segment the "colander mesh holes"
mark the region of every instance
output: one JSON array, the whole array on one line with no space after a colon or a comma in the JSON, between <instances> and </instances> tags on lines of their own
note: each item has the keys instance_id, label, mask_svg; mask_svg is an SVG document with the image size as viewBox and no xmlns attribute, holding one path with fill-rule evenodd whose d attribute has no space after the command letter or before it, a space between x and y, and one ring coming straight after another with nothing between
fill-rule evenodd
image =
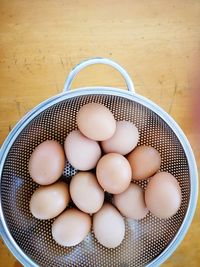
<instances>
[{"instance_id":1,"label":"colander mesh holes","mask_svg":"<svg viewBox=\"0 0 200 267\"><path fill-rule=\"evenodd\" d=\"M3 171L1 190L2 190L2 202L4 214L10 231L12 235L22 250L40 266L77 266L143 266L152 260L164 250L176 234L184 218L188 205L190 190L189 171L186 157L181 145L177 138L173 132L162 119L153 112L140 104L117 96L105 95L89 95L69 99L59 103L51 107L44 111L31 122L21 133L12 147L7 157ZM33 218L29 211L29 204L30 198L37 186L31 179L28 172L28 161L33 149L43 141L50 139L54 139L63 144L66 137L69 132L76 128L76 114L80 107L89 102L94 102L101 103L108 107L113 113L117 120L129 120L136 124L140 133L140 144L144 144L153 146L161 153L162 159L161 170L170 172L177 178L180 184L182 192L182 204L178 213L172 218L165 220L160 220L149 214L142 220L138 221L126 219L126 237L120 246L115 249L106 249L97 242L92 232L80 245L73 248L64 248L56 244L51 237L51 225L54 220L42 221ZM68 164L65 170L64 174L68 180L76 171ZM146 182L138 182L145 188Z\"/></svg>"}]
</instances>

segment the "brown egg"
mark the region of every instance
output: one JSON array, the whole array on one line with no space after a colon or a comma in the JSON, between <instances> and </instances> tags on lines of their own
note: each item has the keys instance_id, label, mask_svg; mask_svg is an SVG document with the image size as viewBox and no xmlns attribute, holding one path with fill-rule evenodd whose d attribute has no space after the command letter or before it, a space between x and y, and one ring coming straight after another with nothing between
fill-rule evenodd
<instances>
[{"instance_id":1,"label":"brown egg","mask_svg":"<svg viewBox=\"0 0 200 267\"><path fill-rule=\"evenodd\" d=\"M67 184L63 182L56 182L55 184L44 186L39 187L33 194L30 201L30 210L33 216L39 219L50 219L55 217L61 213L67 206L69 202L70 198Z\"/></svg>"},{"instance_id":2,"label":"brown egg","mask_svg":"<svg viewBox=\"0 0 200 267\"><path fill-rule=\"evenodd\" d=\"M99 161L97 165L96 172L97 178L99 183L104 190L110 193L114 194L118 194L126 190L128 187L131 181L132 174L131 172L131 168L129 163L125 157L119 154L115 153L110 153L105 155L99 160Z\"/></svg>"},{"instance_id":3,"label":"brown egg","mask_svg":"<svg viewBox=\"0 0 200 267\"><path fill-rule=\"evenodd\" d=\"M125 234L125 225L123 217L120 214L115 207L114 207L110 204L106 203L108 204L104 204L102 208L93 216L93 226L94 234L97 239L99 243L108 248L115 248L120 245L124 238Z\"/></svg>"},{"instance_id":4,"label":"brown egg","mask_svg":"<svg viewBox=\"0 0 200 267\"><path fill-rule=\"evenodd\" d=\"M70 184L70 194L73 201L76 206L81 210L87 213L94 213L96 212L102 207L104 199L104 192L100 185L98 183L96 177L93 173L89 172L80 172L73 176L73 177Z\"/></svg>"},{"instance_id":5,"label":"brown egg","mask_svg":"<svg viewBox=\"0 0 200 267\"><path fill-rule=\"evenodd\" d=\"M169 173L165 172L159 172L152 177L149 182L145 192L145 201L148 208L151 212L154 215L159 218L163 219L168 218L172 216L177 212L180 207L181 203L181 190L178 182L174 176Z\"/></svg>"},{"instance_id":6,"label":"brown egg","mask_svg":"<svg viewBox=\"0 0 200 267\"><path fill-rule=\"evenodd\" d=\"M79 129L83 134L89 138L94 140L99 141L105 140L111 137L114 133L116 129L116 122L113 115L108 108L101 104L95 103L90 103L81 107L77 115L77 124Z\"/></svg>"},{"instance_id":7,"label":"brown egg","mask_svg":"<svg viewBox=\"0 0 200 267\"><path fill-rule=\"evenodd\" d=\"M77 130L73 130L67 137L64 145L65 151L67 158L73 167L79 170L85 171L88 170L95 168L98 161L101 156L101 150L99 144L95 141L88 138L81 133Z\"/></svg>"},{"instance_id":8,"label":"brown egg","mask_svg":"<svg viewBox=\"0 0 200 267\"><path fill-rule=\"evenodd\" d=\"M117 122L116 123L116 130L114 134L111 138L101 142L101 145L105 153L109 153L113 152L118 153L122 155L128 154L130 152L135 148L138 142L139 138L139 133L137 127L132 123L128 121L119 121Z\"/></svg>"},{"instance_id":9,"label":"brown egg","mask_svg":"<svg viewBox=\"0 0 200 267\"><path fill-rule=\"evenodd\" d=\"M124 192L120 194L114 195L114 203L123 216L134 219L138 220L143 218L147 215L148 211L144 199L144 192L142 188L138 185L131 183L128 188Z\"/></svg>"},{"instance_id":10,"label":"brown egg","mask_svg":"<svg viewBox=\"0 0 200 267\"><path fill-rule=\"evenodd\" d=\"M87 214L74 208L72 208L62 213L54 222L52 226L52 234L53 238L59 245L67 247L74 246L78 244L83 241L90 231L91 227L91 217Z\"/></svg>"},{"instance_id":11,"label":"brown egg","mask_svg":"<svg viewBox=\"0 0 200 267\"><path fill-rule=\"evenodd\" d=\"M65 156L63 148L57 141L51 140L47 140L36 147L31 156L29 162L29 171L30 175L35 182L41 185L48 185L54 183L61 176L64 169L65 163Z\"/></svg>"},{"instance_id":12,"label":"brown egg","mask_svg":"<svg viewBox=\"0 0 200 267\"><path fill-rule=\"evenodd\" d=\"M132 169L132 175L134 180L139 180L146 179L153 175L154 174L159 170L161 163L161 157L158 151L152 147L148 146L137 146L127 157Z\"/></svg>"}]
</instances>

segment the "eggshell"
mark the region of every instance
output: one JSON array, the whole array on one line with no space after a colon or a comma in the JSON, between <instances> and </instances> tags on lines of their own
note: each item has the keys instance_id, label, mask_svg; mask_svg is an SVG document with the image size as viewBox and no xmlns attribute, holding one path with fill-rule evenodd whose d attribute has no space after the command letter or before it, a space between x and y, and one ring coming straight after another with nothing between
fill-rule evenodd
<instances>
[{"instance_id":1,"label":"eggshell","mask_svg":"<svg viewBox=\"0 0 200 267\"><path fill-rule=\"evenodd\" d=\"M53 183L58 180L60 176L61 176L64 169L65 163L65 156L64 151L62 147L57 141L51 140L47 140L42 143L36 147L31 156L29 162L29 171L30 175L35 182L41 185L48 185Z\"/></svg>"},{"instance_id":2,"label":"eggshell","mask_svg":"<svg viewBox=\"0 0 200 267\"><path fill-rule=\"evenodd\" d=\"M101 156L101 150L99 144L95 141L90 139L83 135L80 131L76 130L73 130L67 137L64 144L65 152L68 160L74 168L84 171L89 170L95 168L98 161Z\"/></svg>"},{"instance_id":3,"label":"eggshell","mask_svg":"<svg viewBox=\"0 0 200 267\"><path fill-rule=\"evenodd\" d=\"M150 179L145 192L145 201L148 208L151 212L154 215L159 218L163 219L168 218L172 216L177 212L180 207L181 203L181 190L178 182L174 176L169 173L165 172L160 172L156 174Z\"/></svg>"},{"instance_id":4,"label":"eggshell","mask_svg":"<svg viewBox=\"0 0 200 267\"><path fill-rule=\"evenodd\" d=\"M104 192L103 190L98 183L96 177L93 173L89 172L80 172L73 176L73 177L70 184L70 194L73 201L76 206L81 210L87 213L94 213L96 212L102 207L104 199Z\"/></svg>"},{"instance_id":5,"label":"eggshell","mask_svg":"<svg viewBox=\"0 0 200 267\"><path fill-rule=\"evenodd\" d=\"M114 203L115 205L123 216L134 219L138 220L143 218L147 215L148 211L144 199L144 192L142 188L138 185L131 183L128 188L124 192L120 194L114 195Z\"/></svg>"},{"instance_id":6,"label":"eggshell","mask_svg":"<svg viewBox=\"0 0 200 267\"><path fill-rule=\"evenodd\" d=\"M154 174L159 170L161 163L161 157L159 153L155 148L148 146L137 146L127 157L132 169L132 175L134 180L139 180L146 179L153 175Z\"/></svg>"},{"instance_id":7,"label":"eggshell","mask_svg":"<svg viewBox=\"0 0 200 267\"><path fill-rule=\"evenodd\" d=\"M130 152L135 148L138 142L139 138L139 133L137 127L132 123L128 121L117 121L116 124L116 130L114 134L111 138L101 142L101 145L105 153L109 153L113 152L118 153L122 155L128 154Z\"/></svg>"},{"instance_id":8,"label":"eggshell","mask_svg":"<svg viewBox=\"0 0 200 267\"><path fill-rule=\"evenodd\" d=\"M99 160L99 161L97 165L96 172L97 178L99 183L104 190L108 192L113 194L117 194L121 193L127 189L131 181L132 174L131 172L131 168L129 163L125 157L119 154L115 153L110 153L105 155Z\"/></svg>"},{"instance_id":9,"label":"eggshell","mask_svg":"<svg viewBox=\"0 0 200 267\"><path fill-rule=\"evenodd\" d=\"M67 206L69 202L70 198L67 184L63 182L58 182L56 183L51 185L45 186L40 186L33 194L30 201L30 210L33 216L39 219L50 219L55 217L61 213Z\"/></svg>"},{"instance_id":10,"label":"eggshell","mask_svg":"<svg viewBox=\"0 0 200 267\"><path fill-rule=\"evenodd\" d=\"M104 204L102 208L93 216L93 226L94 234L97 239L99 243L108 248L115 248L119 246L124 238L125 234L125 225L123 217L120 214L112 205L107 203L108 204Z\"/></svg>"},{"instance_id":11,"label":"eggshell","mask_svg":"<svg viewBox=\"0 0 200 267\"><path fill-rule=\"evenodd\" d=\"M52 226L52 234L53 238L59 245L67 247L74 246L78 244L84 240L90 231L91 227L91 217L87 214L80 211L78 209L72 208L62 213L54 222Z\"/></svg>"},{"instance_id":12,"label":"eggshell","mask_svg":"<svg viewBox=\"0 0 200 267\"><path fill-rule=\"evenodd\" d=\"M77 115L77 124L80 131L86 136L91 139L98 141L100 141L108 139L115 133L116 127L116 122L113 115L110 110L103 105L102 104L94 103L90 103L81 107Z\"/></svg>"}]
</instances>

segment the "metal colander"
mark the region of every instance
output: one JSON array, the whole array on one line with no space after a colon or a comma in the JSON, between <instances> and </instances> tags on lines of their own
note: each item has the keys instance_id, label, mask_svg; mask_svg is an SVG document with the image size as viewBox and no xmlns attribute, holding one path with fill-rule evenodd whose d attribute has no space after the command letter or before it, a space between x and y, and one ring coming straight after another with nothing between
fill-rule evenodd
<instances>
[{"instance_id":1,"label":"metal colander","mask_svg":"<svg viewBox=\"0 0 200 267\"><path fill-rule=\"evenodd\" d=\"M96 58L85 61L74 68L67 79L63 93L45 101L30 112L18 123L8 136L1 149L0 161L1 187L0 193L1 203L0 209L1 221L1 234L8 247L24 266L46 266L50 267L73 266L157 266L166 260L176 248L184 236L191 222L195 210L198 189L196 164L189 143L181 130L171 117L155 104L134 92L132 81L125 70L115 62L107 59ZM91 232L83 242L75 247L67 248L61 247L52 239L51 230L52 220L36 220L29 211L29 203L31 195L38 186L30 177L27 166L31 154L36 146L48 139L54 139L63 144L68 133L76 128L76 115L80 107L89 102L101 103L110 109L114 115L116 120L128 120L136 124L140 133L140 140L139 144L152 146L160 152L162 159L161 170L170 172L176 177L181 187L182 195L182 203L180 209L171 219L160 220L149 213L144 219L138 221L125 218L126 226L126 236L121 245L115 249L108 249L99 244ZM108 64L115 68L123 75L129 91L105 87L85 88L69 91L73 79L80 70L89 65L98 63ZM68 182L76 172L67 162L62 178ZM147 181L139 181L140 185L145 189ZM106 201L110 201L109 194Z\"/></svg>"}]
</instances>

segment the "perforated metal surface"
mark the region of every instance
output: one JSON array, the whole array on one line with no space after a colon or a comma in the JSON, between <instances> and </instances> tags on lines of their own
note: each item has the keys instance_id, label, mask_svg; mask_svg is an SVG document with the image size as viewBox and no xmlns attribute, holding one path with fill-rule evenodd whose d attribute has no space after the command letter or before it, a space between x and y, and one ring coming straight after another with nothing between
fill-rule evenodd
<instances>
[{"instance_id":1,"label":"perforated metal surface","mask_svg":"<svg viewBox=\"0 0 200 267\"><path fill-rule=\"evenodd\" d=\"M1 186L2 202L3 212L10 232L15 240L22 250L40 266L58 267L66 266L143 266L150 262L156 257L165 249L176 234L185 216L187 210L190 194L190 180L187 160L182 147L178 139L174 133L162 119L152 111L142 105L127 99L118 96L104 95L87 95L65 100L55 105L44 111L33 120L29 124L21 133L11 148L4 164ZM40 221L32 217L29 210L29 204L30 198L37 186L31 179L27 168L30 155L36 146L45 140L50 139L58 140L62 145L69 132L76 128L76 116L77 112L81 106L89 102L96 102L101 103L108 107L113 113L117 120L129 120L136 124L140 133L140 144L144 144L153 146L161 153L162 161L161 170L170 172L178 179L182 192L182 204L180 209L176 215L169 219L165 220L160 220L154 217L150 213L142 220L138 221L126 219L126 237L120 246L115 249L107 249L99 244L94 237L93 233L89 234L85 240L79 245L71 248L65 248L56 244L52 238L51 233L51 225L54 220ZM67 182L76 171L67 164L64 173L64 178ZM145 189L146 182L140 182Z\"/></svg>"}]
</instances>

